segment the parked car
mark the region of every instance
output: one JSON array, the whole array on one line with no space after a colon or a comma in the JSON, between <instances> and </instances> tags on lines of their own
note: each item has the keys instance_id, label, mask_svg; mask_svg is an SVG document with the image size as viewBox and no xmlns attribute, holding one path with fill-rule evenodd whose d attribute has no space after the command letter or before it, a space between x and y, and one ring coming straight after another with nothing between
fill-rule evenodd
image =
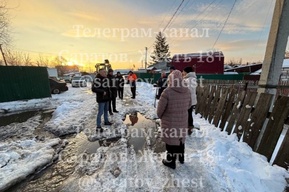
<instances>
[{"instance_id":1,"label":"parked car","mask_svg":"<svg viewBox=\"0 0 289 192\"><path fill-rule=\"evenodd\" d=\"M66 82L64 80L58 77L49 76L51 77L48 78L50 78L57 81L64 82Z\"/></svg>"},{"instance_id":2,"label":"parked car","mask_svg":"<svg viewBox=\"0 0 289 192\"><path fill-rule=\"evenodd\" d=\"M87 82L86 82L85 78L84 78L81 76L74 76L72 79L71 83L72 87L86 87L87 86Z\"/></svg>"},{"instance_id":3,"label":"parked car","mask_svg":"<svg viewBox=\"0 0 289 192\"><path fill-rule=\"evenodd\" d=\"M94 75L82 75L82 79L83 79L87 82L93 82L94 78Z\"/></svg>"},{"instance_id":4,"label":"parked car","mask_svg":"<svg viewBox=\"0 0 289 192\"><path fill-rule=\"evenodd\" d=\"M54 94L58 94L60 93L68 90L68 88L65 82L59 81L52 78L49 78L50 88L51 93Z\"/></svg>"},{"instance_id":5,"label":"parked car","mask_svg":"<svg viewBox=\"0 0 289 192\"><path fill-rule=\"evenodd\" d=\"M72 80L71 76L67 75L66 75L61 78L67 83L71 83L71 78Z\"/></svg>"}]
</instances>

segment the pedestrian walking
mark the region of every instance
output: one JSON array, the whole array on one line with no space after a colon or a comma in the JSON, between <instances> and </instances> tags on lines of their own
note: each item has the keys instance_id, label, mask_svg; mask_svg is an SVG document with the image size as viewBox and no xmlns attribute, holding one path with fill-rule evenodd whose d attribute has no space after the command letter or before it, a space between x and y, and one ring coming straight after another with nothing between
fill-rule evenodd
<instances>
[{"instance_id":1,"label":"pedestrian walking","mask_svg":"<svg viewBox=\"0 0 289 192\"><path fill-rule=\"evenodd\" d=\"M185 139L187 134L188 120L188 110L191 105L191 97L189 89L183 85L182 73L178 70L174 70L168 77L168 86L163 92L159 100L157 110L157 114L161 121L161 130L162 128L161 136L162 140L166 143L167 156L162 162L164 165L174 169L176 168L176 159L178 159L180 163L184 164Z\"/></svg>"}]
</instances>

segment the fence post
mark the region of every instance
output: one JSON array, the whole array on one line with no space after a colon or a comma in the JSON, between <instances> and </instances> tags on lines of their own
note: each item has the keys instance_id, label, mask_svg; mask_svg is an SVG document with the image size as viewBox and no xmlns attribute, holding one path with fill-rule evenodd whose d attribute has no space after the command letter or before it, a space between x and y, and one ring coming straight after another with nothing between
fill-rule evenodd
<instances>
[{"instance_id":1,"label":"fence post","mask_svg":"<svg viewBox=\"0 0 289 192\"><path fill-rule=\"evenodd\" d=\"M269 121L266 127L258 148L257 147L257 152L265 156L270 160L281 133L285 122L285 120L288 116L289 108L289 97L285 97L279 96L274 105L274 107L269 119Z\"/></svg>"}]
</instances>

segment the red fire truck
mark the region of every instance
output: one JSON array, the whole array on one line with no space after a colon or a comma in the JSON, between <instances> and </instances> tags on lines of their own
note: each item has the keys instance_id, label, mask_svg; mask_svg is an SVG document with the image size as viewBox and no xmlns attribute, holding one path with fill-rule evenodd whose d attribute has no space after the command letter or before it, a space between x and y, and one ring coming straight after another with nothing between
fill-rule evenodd
<instances>
[{"instance_id":1,"label":"red fire truck","mask_svg":"<svg viewBox=\"0 0 289 192\"><path fill-rule=\"evenodd\" d=\"M222 52L199 52L199 53L179 54L174 55L172 59L171 66L173 66L177 69L181 71L186 67L190 66L194 69L197 74L223 74L224 70L224 56Z\"/></svg>"}]
</instances>

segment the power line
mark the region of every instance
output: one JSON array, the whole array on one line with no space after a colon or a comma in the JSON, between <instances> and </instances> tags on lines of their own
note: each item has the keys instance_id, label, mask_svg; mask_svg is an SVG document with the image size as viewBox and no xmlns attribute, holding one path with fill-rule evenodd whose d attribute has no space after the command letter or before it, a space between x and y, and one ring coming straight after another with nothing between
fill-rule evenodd
<instances>
[{"instance_id":1,"label":"power line","mask_svg":"<svg viewBox=\"0 0 289 192\"><path fill-rule=\"evenodd\" d=\"M189 3L190 1L191 3L191 5L193 1L191 1L188 0L181 10L180 10L176 16L172 21L169 26L171 26L171 25L176 19L183 11L187 6Z\"/></svg>"},{"instance_id":2,"label":"power line","mask_svg":"<svg viewBox=\"0 0 289 192\"><path fill-rule=\"evenodd\" d=\"M196 16L193 20L198 20L198 18L202 15L211 7L213 3L217 1L218 0L213 0L209 5L205 7L205 9ZM198 21L196 23L192 28L196 28L201 22L202 21L210 14L210 12L205 15ZM217 4L216 5L216 6L222 2L224 0L222 0ZM171 41L173 42L177 41L175 40ZM186 27L188 26L190 25L186 25Z\"/></svg>"},{"instance_id":3,"label":"power line","mask_svg":"<svg viewBox=\"0 0 289 192\"><path fill-rule=\"evenodd\" d=\"M171 22L172 20L175 16L178 11L184 2L184 0L182 0L182 1L175 12L174 13L173 15L165 27L162 32L165 31L168 26Z\"/></svg>"},{"instance_id":4,"label":"power line","mask_svg":"<svg viewBox=\"0 0 289 192\"><path fill-rule=\"evenodd\" d=\"M273 4L274 0L271 0L271 4L270 2L269 5L265 19L263 23L262 29L257 42L255 46L254 53L253 55L255 55L257 48L257 47L260 42L261 38L263 35L263 34L267 20L268 20L269 13Z\"/></svg>"},{"instance_id":5,"label":"power line","mask_svg":"<svg viewBox=\"0 0 289 192\"><path fill-rule=\"evenodd\" d=\"M178 6L176 10L167 24L162 31L163 33L165 31L168 26L172 21L172 20L175 16L178 11L184 2L184 0L182 0L182 1L179 6ZM154 43L153 43L147 48L150 49L153 45Z\"/></svg>"},{"instance_id":6,"label":"power line","mask_svg":"<svg viewBox=\"0 0 289 192\"><path fill-rule=\"evenodd\" d=\"M219 33L217 38L212 47L213 50L214 48L214 47L219 39L221 34L225 27L230 16L235 5L237 1L238 0L235 0L232 7L231 8L231 9L227 17L221 30L220 33Z\"/></svg>"},{"instance_id":7,"label":"power line","mask_svg":"<svg viewBox=\"0 0 289 192\"><path fill-rule=\"evenodd\" d=\"M176 0L173 1L175 2L173 2L168 10L169 10L167 13L167 14L165 14L164 18L163 18L161 23L159 24L158 28L162 27L161 26L164 22L166 18L169 14L168 13L172 10L173 7L176 2Z\"/></svg>"}]
</instances>

